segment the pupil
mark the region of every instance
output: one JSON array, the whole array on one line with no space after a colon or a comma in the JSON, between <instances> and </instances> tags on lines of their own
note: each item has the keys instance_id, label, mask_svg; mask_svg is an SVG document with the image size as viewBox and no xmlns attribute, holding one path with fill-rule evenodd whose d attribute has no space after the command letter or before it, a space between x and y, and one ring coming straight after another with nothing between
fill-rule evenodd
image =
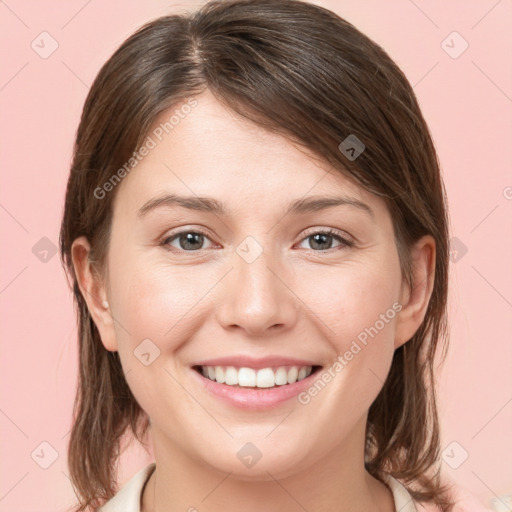
<instances>
[{"instance_id":1,"label":"pupil","mask_svg":"<svg viewBox=\"0 0 512 512\"><path fill-rule=\"evenodd\" d=\"M315 244L317 244L317 248L323 249L328 248L330 248L331 244L328 244L328 247L322 247L322 244L326 244L326 239L330 239L332 242L332 237L331 235L319 233L320 234L317 234L313 235L313 243L310 245L314 248ZM320 245L320 247L318 247L318 242Z\"/></svg>"},{"instance_id":2,"label":"pupil","mask_svg":"<svg viewBox=\"0 0 512 512\"><path fill-rule=\"evenodd\" d=\"M183 249L196 249L199 247L195 246L194 245L194 241L196 244L199 240L199 246L200 246L203 240L203 235L199 233L186 233L185 235L181 235L180 238L180 243Z\"/></svg>"}]
</instances>

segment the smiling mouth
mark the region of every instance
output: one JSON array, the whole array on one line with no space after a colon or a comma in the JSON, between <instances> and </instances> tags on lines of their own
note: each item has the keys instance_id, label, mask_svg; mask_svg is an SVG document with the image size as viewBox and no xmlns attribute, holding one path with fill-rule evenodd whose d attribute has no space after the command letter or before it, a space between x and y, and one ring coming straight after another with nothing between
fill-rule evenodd
<instances>
[{"instance_id":1,"label":"smiling mouth","mask_svg":"<svg viewBox=\"0 0 512 512\"><path fill-rule=\"evenodd\" d=\"M221 366L205 366L195 365L192 368L206 379L235 388L260 389L281 387L285 387L300 381L319 371L323 367L319 366L283 366L255 369L247 367Z\"/></svg>"}]
</instances>

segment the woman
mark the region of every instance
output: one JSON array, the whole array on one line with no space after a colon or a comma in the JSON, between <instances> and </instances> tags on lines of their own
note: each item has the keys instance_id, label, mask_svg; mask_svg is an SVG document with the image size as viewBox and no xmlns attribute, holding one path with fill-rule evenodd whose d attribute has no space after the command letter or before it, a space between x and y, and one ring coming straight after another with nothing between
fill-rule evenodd
<instances>
[{"instance_id":1,"label":"woman","mask_svg":"<svg viewBox=\"0 0 512 512\"><path fill-rule=\"evenodd\" d=\"M448 234L445 196L434 146L409 82L385 52L350 24L324 8L291 0L231 0L209 3L189 16L166 16L145 25L121 45L100 71L89 93L78 130L61 231L61 255L71 279L79 315L80 375L69 452L70 475L80 500L78 511L101 506L103 511L258 510L414 511L429 506L451 511L454 501L439 479L439 429L434 386L433 359L445 337L448 264ZM143 469L118 493L114 473L124 432L131 431L142 444L149 432L156 462Z\"/></svg>"}]
</instances>

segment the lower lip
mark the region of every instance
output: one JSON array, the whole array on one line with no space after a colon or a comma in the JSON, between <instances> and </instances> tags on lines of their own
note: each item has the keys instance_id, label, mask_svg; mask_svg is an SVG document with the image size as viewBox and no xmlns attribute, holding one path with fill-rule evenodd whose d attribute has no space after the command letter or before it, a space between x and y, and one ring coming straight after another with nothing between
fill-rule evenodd
<instances>
[{"instance_id":1,"label":"lower lip","mask_svg":"<svg viewBox=\"0 0 512 512\"><path fill-rule=\"evenodd\" d=\"M235 387L219 383L205 377L200 373L192 368L192 372L206 390L228 404L242 409L259 410L264 410L272 408L281 404L295 397L309 387L317 376L319 369L307 377L292 384L283 385L270 388L260 388L256 389L252 388Z\"/></svg>"}]
</instances>

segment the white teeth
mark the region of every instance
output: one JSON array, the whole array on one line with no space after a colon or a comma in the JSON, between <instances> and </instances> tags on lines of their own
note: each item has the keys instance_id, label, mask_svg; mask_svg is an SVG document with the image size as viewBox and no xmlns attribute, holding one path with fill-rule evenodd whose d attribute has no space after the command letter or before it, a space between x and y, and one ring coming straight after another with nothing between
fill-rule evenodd
<instances>
[{"instance_id":1,"label":"white teeth","mask_svg":"<svg viewBox=\"0 0 512 512\"><path fill-rule=\"evenodd\" d=\"M289 369L287 375L287 380L289 384L297 381L298 371L297 367L294 366Z\"/></svg>"},{"instance_id":2,"label":"white teeth","mask_svg":"<svg viewBox=\"0 0 512 512\"><path fill-rule=\"evenodd\" d=\"M283 385L288 383L287 376L287 372L285 368L281 367L275 372L275 384L278 385Z\"/></svg>"},{"instance_id":3,"label":"white teeth","mask_svg":"<svg viewBox=\"0 0 512 512\"><path fill-rule=\"evenodd\" d=\"M226 369L225 376L225 384L230 385L238 385L238 374L237 370L233 367L229 367Z\"/></svg>"},{"instance_id":4,"label":"white teeth","mask_svg":"<svg viewBox=\"0 0 512 512\"><path fill-rule=\"evenodd\" d=\"M288 367L280 367L275 370L271 368L265 368L256 370L251 368L246 367L236 368L232 366L227 367L215 366L204 366L200 368L203 376L222 384L233 386L267 388L294 383L308 377L312 372L312 366L306 366L300 367L294 366Z\"/></svg>"},{"instance_id":5,"label":"white teeth","mask_svg":"<svg viewBox=\"0 0 512 512\"><path fill-rule=\"evenodd\" d=\"M256 373L254 369L248 368L240 368L238 372L238 385L245 387L252 387L256 386Z\"/></svg>"},{"instance_id":6,"label":"white teeth","mask_svg":"<svg viewBox=\"0 0 512 512\"><path fill-rule=\"evenodd\" d=\"M225 381L225 373L222 367L215 367L215 380L219 383L224 383Z\"/></svg>"},{"instance_id":7,"label":"white teeth","mask_svg":"<svg viewBox=\"0 0 512 512\"><path fill-rule=\"evenodd\" d=\"M258 370L257 375L256 386L260 388L266 388L275 386L275 374L271 368L267 368Z\"/></svg>"}]
</instances>

